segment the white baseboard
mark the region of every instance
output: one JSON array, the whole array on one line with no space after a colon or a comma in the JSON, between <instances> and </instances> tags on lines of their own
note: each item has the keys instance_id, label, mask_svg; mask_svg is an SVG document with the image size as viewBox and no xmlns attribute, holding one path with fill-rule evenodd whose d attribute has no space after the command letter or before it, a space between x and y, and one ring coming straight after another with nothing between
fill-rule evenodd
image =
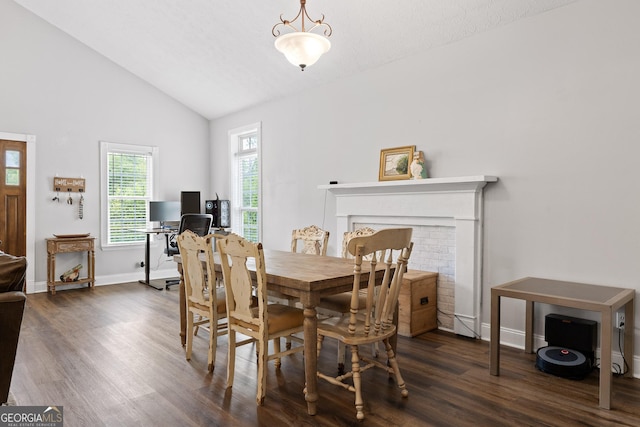
<instances>
[{"instance_id":1,"label":"white baseboard","mask_svg":"<svg viewBox=\"0 0 640 427\"><path fill-rule=\"evenodd\" d=\"M524 350L525 335L523 331L505 328L501 328L500 333L500 344L503 345ZM621 370L624 366L624 363L622 355L619 351L614 350L612 354L612 372L616 373L620 370L615 368L617 364ZM538 334L534 334L534 351L541 347L547 346L547 342L544 340L544 336ZM640 378L640 357L633 354L633 363L634 367L633 376L635 378ZM481 340L490 341L490 325L486 323L482 323ZM596 348L596 358L600 359L600 348Z\"/></svg>"},{"instance_id":2,"label":"white baseboard","mask_svg":"<svg viewBox=\"0 0 640 427\"><path fill-rule=\"evenodd\" d=\"M132 282L136 282L144 279L144 273L137 272L131 273L110 275L96 276L95 286L100 286L118 284ZM176 277L179 275L178 274L175 267L170 269L151 271L150 274L150 279L152 280ZM46 281L37 281L32 284L34 285L27 284L27 293L38 293L47 292L47 285ZM75 284L73 282L63 285L60 288L56 287L56 290L69 289L74 289L87 287L87 284Z\"/></svg>"}]
</instances>

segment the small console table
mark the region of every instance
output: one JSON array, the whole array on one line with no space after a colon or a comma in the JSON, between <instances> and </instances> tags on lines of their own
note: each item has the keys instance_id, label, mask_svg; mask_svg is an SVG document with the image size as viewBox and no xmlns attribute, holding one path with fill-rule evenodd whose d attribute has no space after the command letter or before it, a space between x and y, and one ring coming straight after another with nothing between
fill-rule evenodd
<instances>
[{"instance_id":1,"label":"small console table","mask_svg":"<svg viewBox=\"0 0 640 427\"><path fill-rule=\"evenodd\" d=\"M634 369L634 304L635 290L546 279L528 277L491 288L490 371L491 375L499 375L500 347L500 301L502 297L526 300L525 353L533 353L534 302L550 304L598 312L601 316L600 339L599 402L601 408L610 409L611 404L612 366L612 339L613 319L618 309L624 306L625 314L624 337L624 353L629 366L625 377L632 377Z\"/></svg>"},{"instance_id":2,"label":"small console table","mask_svg":"<svg viewBox=\"0 0 640 427\"><path fill-rule=\"evenodd\" d=\"M94 245L95 237L91 237L88 235L59 235L54 238L47 238L47 290L54 296L56 286L87 283L89 287L95 287L95 256ZM87 277L70 282L65 282L60 280L56 280L56 254L74 252L83 252L87 251Z\"/></svg>"}]
</instances>

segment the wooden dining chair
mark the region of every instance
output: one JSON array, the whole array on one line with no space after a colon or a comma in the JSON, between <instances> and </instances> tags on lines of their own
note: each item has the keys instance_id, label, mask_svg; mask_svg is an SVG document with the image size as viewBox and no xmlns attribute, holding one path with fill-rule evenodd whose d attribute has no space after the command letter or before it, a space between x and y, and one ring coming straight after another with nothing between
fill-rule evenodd
<instances>
[{"instance_id":1,"label":"wooden dining chair","mask_svg":"<svg viewBox=\"0 0 640 427\"><path fill-rule=\"evenodd\" d=\"M329 231L324 230L315 225L311 225L300 229L296 229L292 230L291 245L291 252L298 253L296 252L315 255L326 256L329 237ZM277 292L270 292L270 296L280 301L286 300L289 306L295 306L298 298L281 294ZM286 348L291 349L291 341L287 337L286 344Z\"/></svg>"},{"instance_id":2,"label":"wooden dining chair","mask_svg":"<svg viewBox=\"0 0 640 427\"><path fill-rule=\"evenodd\" d=\"M322 297L317 307L320 313L332 316L344 316L350 314L351 302L351 292L343 292L345 293ZM363 227L355 230L344 232L342 244L342 258L354 258L348 251L348 242L355 237L371 235L377 231L369 227ZM339 340L337 354L338 374L340 375L344 373L346 346ZM360 305L363 306L366 298L366 290L361 290L360 295L361 301ZM372 355L377 358L378 352L378 347L376 342L372 346ZM362 259L371 260L371 254Z\"/></svg>"},{"instance_id":3,"label":"wooden dining chair","mask_svg":"<svg viewBox=\"0 0 640 427\"><path fill-rule=\"evenodd\" d=\"M353 255L350 254L348 250L348 244L351 239L355 237L363 236L367 236L375 233L377 231L369 227L363 227L350 231L344 232L343 237L341 254L342 258L348 259L352 259ZM362 259L368 260L371 259L372 255L368 255Z\"/></svg>"},{"instance_id":4,"label":"wooden dining chair","mask_svg":"<svg viewBox=\"0 0 640 427\"><path fill-rule=\"evenodd\" d=\"M299 229L294 229L292 232L291 245L291 251L326 256L329 236L329 232L320 228L315 225L310 226ZM301 248L297 247L299 243L301 243Z\"/></svg>"},{"instance_id":5,"label":"wooden dining chair","mask_svg":"<svg viewBox=\"0 0 640 427\"><path fill-rule=\"evenodd\" d=\"M355 393L356 418L360 420L364 419L364 405L362 395L362 381L361 374L371 368L377 367L395 375L397 385L400 389L402 397L408 397L408 391L401 375L397 359L390 340L396 333L396 326L393 320L404 273L413 247L411 240L412 228L395 228L381 230L371 235L352 238L348 244L348 252L354 256L354 277L351 301L351 310L349 316L329 318L318 323L318 356L325 336L339 340L351 348L351 372L336 377L317 372L318 377ZM383 343L388 358L386 364L360 353L360 346L377 342ZM373 292L376 285L376 267L379 261L384 263L384 276L377 292ZM361 305L360 283L362 274L368 274L365 306ZM370 266L362 271L363 259L371 254ZM396 262L392 260L396 251ZM353 385L346 383L350 379Z\"/></svg>"},{"instance_id":6,"label":"wooden dining chair","mask_svg":"<svg viewBox=\"0 0 640 427\"><path fill-rule=\"evenodd\" d=\"M258 353L257 404L262 405L266 396L267 362L275 359L276 368L280 367L282 357L305 350L303 344L281 352L280 339L284 337L290 337L292 341L302 344L304 340L292 335L303 331L303 310L281 304L268 304L266 271L262 244L251 242L237 235L231 233L226 236L217 238L217 245L221 260L224 285L226 293L227 317L229 327L228 352L227 388L233 387L236 347L256 341ZM240 342L235 341L237 332L251 338ZM273 343L273 353L268 353L270 339ZM257 297L257 307L252 302L254 292ZM249 265L255 266L255 274L249 270Z\"/></svg>"},{"instance_id":7,"label":"wooden dining chair","mask_svg":"<svg viewBox=\"0 0 640 427\"><path fill-rule=\"evenodd\" d=\"M201 236L187 229L176 237L182 261L183 275L187 313L186 348L186 359L191 361L193 339L197 332L199 326L206 325L209 332L208 371L214 371L217 343L217 337L227 333L227 324L224 320L226 316L226 305L224 287L216 287L212 243L214 239L213 235Z\"/></svg>"}]
</instances>

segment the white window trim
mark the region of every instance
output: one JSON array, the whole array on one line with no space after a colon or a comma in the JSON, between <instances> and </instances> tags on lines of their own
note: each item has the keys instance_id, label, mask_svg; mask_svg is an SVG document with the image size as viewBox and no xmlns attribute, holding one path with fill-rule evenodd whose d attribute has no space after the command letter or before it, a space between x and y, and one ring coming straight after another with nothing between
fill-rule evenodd
<instances>
[{"instance_id":1,"label":"white window trim","mask_svg":"<svg viewBox=\"0 0 640 427\"><path fill-rule=\"evenodd\" d=\"M251 133L256 133L258 141L257 151L258 169L258 208L257 213L258 241L262 241L262 146L263 144L261 132L261 122L251 124L233 129L228 131L230 176L229 175L230 189L231 217L231 228L234 233L240 234L242 231L240 227L239 193L237 176L238 172L238 164L236 156L239 150L239 139L244 135Z\"/></svg>"},{"instance_id":2,"label":"white window trim","mask_svg":"<svg viewBox=\"0 0 640 427\"><path fill-rule=\"evenodd\" d=\"M151 183L152 187L150 192L152 199L156 196L155 192L158 187L159 174L157 173L159 162L159 149L155 146L136 145L128 144L116 143L105 141L100 141L100 171L101 181L100 186L101 218L100 222L101 232L101 248L106 250L122 248L122 247L143 246L145 242L108 244L108 191L107 187L108 181L108 176L107 157L108 153L113 151L124 152L128 152L138 154L146 154L151 153L152 162Z\"/></svg>"}]
</instances>

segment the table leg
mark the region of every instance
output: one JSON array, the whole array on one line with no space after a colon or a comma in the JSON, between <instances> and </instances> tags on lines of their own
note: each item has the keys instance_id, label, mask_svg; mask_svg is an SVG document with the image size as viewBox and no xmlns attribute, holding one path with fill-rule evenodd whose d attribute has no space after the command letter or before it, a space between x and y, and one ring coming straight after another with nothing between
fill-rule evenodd
<instances>
[{"instance_id":1,"label":"table leg","mask_svg":"<svg viewBox=\"0 0 640 427\"><path fill-rule=\"evenodd\" d=\"M492 288L491 295L491 313L490 336L491 334L490 343L490 375L499 375L500 352L500 296Z\"/></svg>"},{"instance_id":2,"label":"table leg","mask_svg":"<svg viewBox=\"0 0 640 427\"><path fill-rule=\"evenodd\" d=\"M146 233L145 259L145 280L139 280L139 283L145 284L154 288L158 290L163 290L164 286L162 285L158 286L151 283L150 278L150 233Z\"/></svg>"},{"instance_id":3,"label":"table leg","mask_svg":"<svg viewBox=\"0 0 640 427\"><path fill-rule=\"evenodd\" d=\"M150 284L150 235L148 232L146 235L145 256L145 280L146 284Z\"/></svg>"},{"instance_id":4,"label":"table leg","mask_svg":"<svg viewBox=\"0 0 640 427\"><path fill-rule=\"evenodd\" d=\"M143 280L139 280L139 283L145 284L149 285L150 281L150 268L149 264L150 256L150 234L148 233L146 234L145 253L145 267L144 265L145 279Z\"/></svg>"},{"instance_id":5,"label":"table leg","mask_svg":"<svg viewBox=\"0 0 640 427\"><path fill-rule=\"evenodd\" d=\"M533 332L534 322L534 302L526 300L525 303L526 308L525 310L526 314L525 325L525 353L533 353L533 346L534 336Z\"/></svg>"},{"instance_id":6,"label":"table leg","mask_svg":"<svg viewBox=\"0 0 640 427\"><path fill-rule=\"evenodd\" d=\"M48 261L47 278L47 292L51 291L55 273L55 255L51 253L48 253L48 258L47 263Z\"/></svg>"},{"instance_id":7,"label":"table leg","mask_svg":"<svg viewBox=\"0 0 640 427\"><path fill-rule=\"evenodd\" d=\"M613 321L612 317L616 314L610 307L601 312L601 350L599 380L599 395L600 407L606 409L610 409L611 395L612 371L612 333Z\"/></svg>"},{"instance_id":8,"label":"table leg","mask_svg":"<svg viewBox=\"0 0 640 427\"><path fill-rule=\"evenodd\" d=\"M56 254L52 254L51 257L50 283L50 287L51 295L55 295L56 290L55 287L56 262Z\"/></svg>"},{"instance_id":9,"label":"table leg","mask_svg":"<svg viewBox=\"0 0 640 427\"><path fill-rule=\"evenodd\" d=\"M627 361L628 369L624 376L629 378L633 378L634 370L634 299L632 299L625 304L625 317L624 340L624 354Z\"/></svg>"},{"instance_id":10,"label":"table leg","mask_svg":"<svg viewBox=\"0 0 640 427\"><path fill-rule=\"evenodd\" d=\"M306 301L302 301L304 308L304 330L305 388L305 399L307 402L309 415L316 415L316 403L318 399L317 386L317 313L315 308L316 304Z\"/></svg>"},{"instance_id":11,"label":"table leg","mask_svg":"<svg viewBox=\"0 0 640 427\"><path fill-rule=\"evenodd\" d=\"M88 285L90 286L88 287L95 287L95 250L91 250L87 252L88 273L88 277L92 280L91 281Z\"/></svg>"}]
</instances>

